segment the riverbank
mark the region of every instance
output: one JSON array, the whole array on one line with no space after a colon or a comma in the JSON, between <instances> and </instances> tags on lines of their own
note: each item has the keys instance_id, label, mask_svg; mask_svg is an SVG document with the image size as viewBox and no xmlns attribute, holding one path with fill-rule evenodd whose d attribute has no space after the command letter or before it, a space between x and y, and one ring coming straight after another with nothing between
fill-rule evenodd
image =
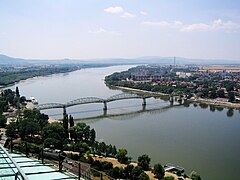
<instances>
[{"instance_id":1,"label":"riverbank","mask_svg":"<svg viewBox=\"0 0 240 180\"><path fill-rule=\"evenodd\" d=\"M117 86L111 86L117 89L128 91L140 93L152 94L162 96L169 96L169 94L167 94L159 92L155 92L144 90L136 89L127 87Z\"/></svg>"},{"instance_id":2,"label":"riverbank","mask_svg":"<svg viewBox=\"0 0 240 180\"><path fill-rule=\"evenodd\" d=\"M108 157L102 157L102 156L100 157L96 155L94 157L92 154L92 156L94 160L109 162L113 164L113 167L125 168L128 165L120 163L116 158ZM178 178L181 178L175 174L171 172L167 172L166 170L164 178L165 177L172 177L175 179L173 180L178 180ZM152 172L151 170L147 171L144 171L149 177L150 180L157 180L157 178L155 178L155 176ZM137 163L135 162L131 162L130 165L133 165L135 168L137 165ZM189 178L185 178L181 176L182 179L185 180L192 180Z\"/></svg>"},{"instance_id":3,"label":"riverbank","mask_svg":"<svg viewBox=\"0 0 240 180\"><path fill-rule=\"evenodd\" d=\"M234 103L223 101L224 100L219 98L217 99L211 99L195 98L197 99L190 100L188 101L198 103L202 103L210 105L219 106L227 108L231 108L240 109L240 103ZM169 96L169 94L167 94L159 92L155 92L144 90L136 89L127 87L115 86L114 87L114 88L122 90L127 91L138 93L143 93L155 95L164 96Z\"/></svg>"}]
</instances>

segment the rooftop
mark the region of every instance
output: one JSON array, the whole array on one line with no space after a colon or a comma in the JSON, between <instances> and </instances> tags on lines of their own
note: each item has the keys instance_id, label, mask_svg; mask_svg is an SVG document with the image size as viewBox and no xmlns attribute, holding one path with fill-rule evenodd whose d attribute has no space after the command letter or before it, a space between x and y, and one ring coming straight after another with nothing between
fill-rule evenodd
<instances>
[{"instance_id":1,"label":"rooftop","mask_svg":"<svg viewBox=\"0 0 240 180\"><path fill-rule=\"evenodd\" d=\"M16 175L17 179L32 180L40 180L67 179L77 179L77 177L73 174L66 172L59 172L57 168L54 168L54 166L50 164L42 164L41 161L36 160L38 159L33 159L20 154L10 153L1 145L0 146L0 179L9 180L14 180Z\"/></svg>"}]
</instances>

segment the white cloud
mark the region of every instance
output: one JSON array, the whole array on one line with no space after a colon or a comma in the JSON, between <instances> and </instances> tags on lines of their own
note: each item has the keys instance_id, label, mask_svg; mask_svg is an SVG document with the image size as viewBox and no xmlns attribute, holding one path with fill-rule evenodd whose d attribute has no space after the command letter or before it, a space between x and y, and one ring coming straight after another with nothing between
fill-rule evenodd
<instances>
[{"instance_id":1,"label":"white cloud","mask_svg":"<svg viewBox=\"0 0 240 180\"><path fill-rule=\"evenodd\" d=\"M145 16L149 14L148 13L144 11L141 11L140 14Z\"/></svg>"},{"instance_id":2,"label":"white cloud","mask_svg":"<svg viewBox=\"0 0 240 180\"><path fill-rule=\"evenodd\" d=\"M136 17L136 15L126 12L125 12L120 16L123 18L132 18Z\"/></svg>"},{"instance_id":3,"label":"white cloud","mask_svg":"<svg viewBox=\"0 0 240 180\"><path fill-rule=\"evenodd\" d=\"M240 24L232 22L233 21L224 21L220 19L218 19L208 23L201 23L189 24L185 24L180 21L175 21L171 22L169 21L145 21L141 23L142 25L150 27L169 28L173 28L177 29L182 32L192 32L196 31L205 32L209 31L228 30L240 30Z\"/></svg>"},{"instance_id":4,"label":"white cloud","mask_svg":"<svg viewBox=\"0 0 240 180\"><path fill-rule=\"evenodd\" d=\"M111 7L104 9L105 12L115 14L120 14L124 12L124 9L122 7L116 6L115 7Z\"/></svg>"},{"instance_id":5,"label":"white cloud","mask_svg":"<svg viewBox=\"0 0 240 180\"><path fill-rule=\"evenodd\" d=\"M183 25L184 24L180 21L175 21L171 22L165 21L145 21L141 23L142 25L147 26L153 27L168 28L166 27L171 28L175 28Z\"/></svg>"},{"instance_id":6,"label":"white cloud","mask_svg":"<svg viewBox=\"0 0 240 180\"><path fill-rule=\"evenodd\" d=\"M235 30L240 29L240 25L231 21L225 21L225 22L220 19L216 20L215 20L212 22L207 24L205 23L199 23L188 25L181 29L181 31L185 32L202 31L209 31L226 30Z\"/></svg>"},{"instance_id":7,"label":"white cloud","mask_svg":"<svg viewBox=\"0 0 240 180\"><path fill-rule=\"evenodd\" d=\"M97 30L93 31L89 31L89 33L96 34L107 34L114 35L118 36L122 34L119 33L114 31L110 31L105 29L101 27Z\"/></svg>"},{"instance_id":8,"label":"white cloud","mask_svg":"<svg viewBox=\"0 0 240 180\"><path fill-rule=\"evenodd\" d=\"M121 7L117 6L114 7L111 7L104 9L105 12L113 14L121 14L121 17L124 18L133 18L137 16L133 14L126 11Z\"/></svg>"}]
</instances>

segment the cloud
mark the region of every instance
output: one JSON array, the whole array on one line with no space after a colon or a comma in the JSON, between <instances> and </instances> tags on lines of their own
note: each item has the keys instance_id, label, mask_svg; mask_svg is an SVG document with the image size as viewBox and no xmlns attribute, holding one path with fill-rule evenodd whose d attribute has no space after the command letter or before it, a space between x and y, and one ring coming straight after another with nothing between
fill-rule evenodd
<instances>
[{"instance_id":1,"label":"cloud","mask_svg":"<svg viewBox=\"0 0 240 180\"><path fill-rule=\"evenodd\" d=\"M145 21L141 23L143 25L149 27L168 28L173 28L177 29L182 32L205 32L223 30L240 30L240 24L230 21L224 21L220 19L218 19L208 23L203 23L185 24L180 21L172 21L174 22L166 21Z\"/></svg>"},{"instance_id":2,"label":"cloud","mask_svg":"<svg viewBox=\"0 0 240 180\"><path fill-rule=\"evenodd\" d=\"M180 21L175 21L171 22L165 21L145 21L141 23L142 25L147 26L153 27L168 28L166 27L171 28L175 28L183 25L184 24Z\"/></svg>"},{"instance_id":3,"label":"cloud","mask_svg":"<svg viewBox=\"0 0 240 180\"><path fill-rule=\"evenodd\" d=\"M89 31L89 33L96 34L107 34L114 35L118 36L122 34L119 33L114 31L110 31L105 29L101 27L97 30L93 31Z\"/></svg>"},{"instance_id":4,"label":"cloud","mask_svg":"<svg viewBox=\"0 0 240 180\"><path fill-rule=\"evenodd\" d=\"M145 16L149 14L148 13L144 11L141 11L140 14Z\"/></svg>"},{"instance_id":5,"label":"cloud","mask_svg":"<svg viewBox=\"0 0 240 180\"><path fill-rule=\"evenodd\" d=\"M105 12L115 14L120 14L124 12L124 9L122 7L116 6L115 7L111 7L104 9Z\"/></svg>"},{"instance_id":6,"label":"cloud","mask_svg":"<svg viewBox=\"0 0 240 180\"><path fill-rule=\"evenodd\" d=\"M133 14L126 11L121 7L120 6L116 6L114 7L109 7L103 10L105 11L105 12L113 14L121 14L121 16L119 17L126 18L133 18L137 16Z\"/></svg>"},{"instance_id":7,"label":"cloud","mask_svg":"<svg viewBox=\"0 0 240 180\"><path fill-rule=\"evenodd\" d=\"M126 12L125 12L120 16L123 18L135 18L136 16L136 15Z\"/></svg>"},{"instance_id":8,"label":"cloud","mask_svg":"<svg viewBox=\"0 0 240 180\"><path fill-rule=\"evenodd\" d=\"M235 23L231 21L225 21L225 22L220 19L216 20L215 20L212 22L207 24L205 23L199 23L188 25L181 29L182 32L186 32L201 31L209 31L226 30L235 30L240 29L240 24Z\"/></svg>"}]
</instances>

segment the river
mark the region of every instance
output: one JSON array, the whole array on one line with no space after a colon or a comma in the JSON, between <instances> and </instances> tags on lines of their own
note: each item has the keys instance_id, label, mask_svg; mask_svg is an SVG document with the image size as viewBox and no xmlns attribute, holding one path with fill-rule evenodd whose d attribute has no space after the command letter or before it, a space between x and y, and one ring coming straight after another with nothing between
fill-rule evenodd
<instances>
[{"instance_id":1,"label":"river","mask_svg":"<svg viewBox=\"0 0 240 180\"><path fill-rule=\"evenodd\" d=\"M123 147L127 149L130 156L135 160L142 154L148 154L151 158L151 164L160 162L161 164L172 163L184 167L188 174L193 170L199 173L203 179L216 180L239 179L240 158L239 154L240 150L240 124L239 111L234 110L232 115L227 109L210 109L210 107L204 107L190 105L189 107L179 106L168 108L163 108L169 106L169 102L152 98L147 100L146 110L142 108L142 99L122 100L108 103L108 108L107 115L103 118L103 104L91 104L75 106L67 109L68 114L72 114L74 118L87 123L96 130L98 140L113 144L119 148ZM21 94L27 97L34 96L38 100L40 104L52 102L64 103L76 99L83 97L95 97L106 98L123 92L121 91L108 88L104 83L104 77L114 72L126 70L132 66L112 66L114 67L83 69L78 71L62 74L53 75L45 77L38 77L22 81L11 87L13 89L18 86ZM62 109L55 109L42 111L53 118L61 118ZM89 119L85 118L92 117Z\"/></svg>"}]
</instances>

